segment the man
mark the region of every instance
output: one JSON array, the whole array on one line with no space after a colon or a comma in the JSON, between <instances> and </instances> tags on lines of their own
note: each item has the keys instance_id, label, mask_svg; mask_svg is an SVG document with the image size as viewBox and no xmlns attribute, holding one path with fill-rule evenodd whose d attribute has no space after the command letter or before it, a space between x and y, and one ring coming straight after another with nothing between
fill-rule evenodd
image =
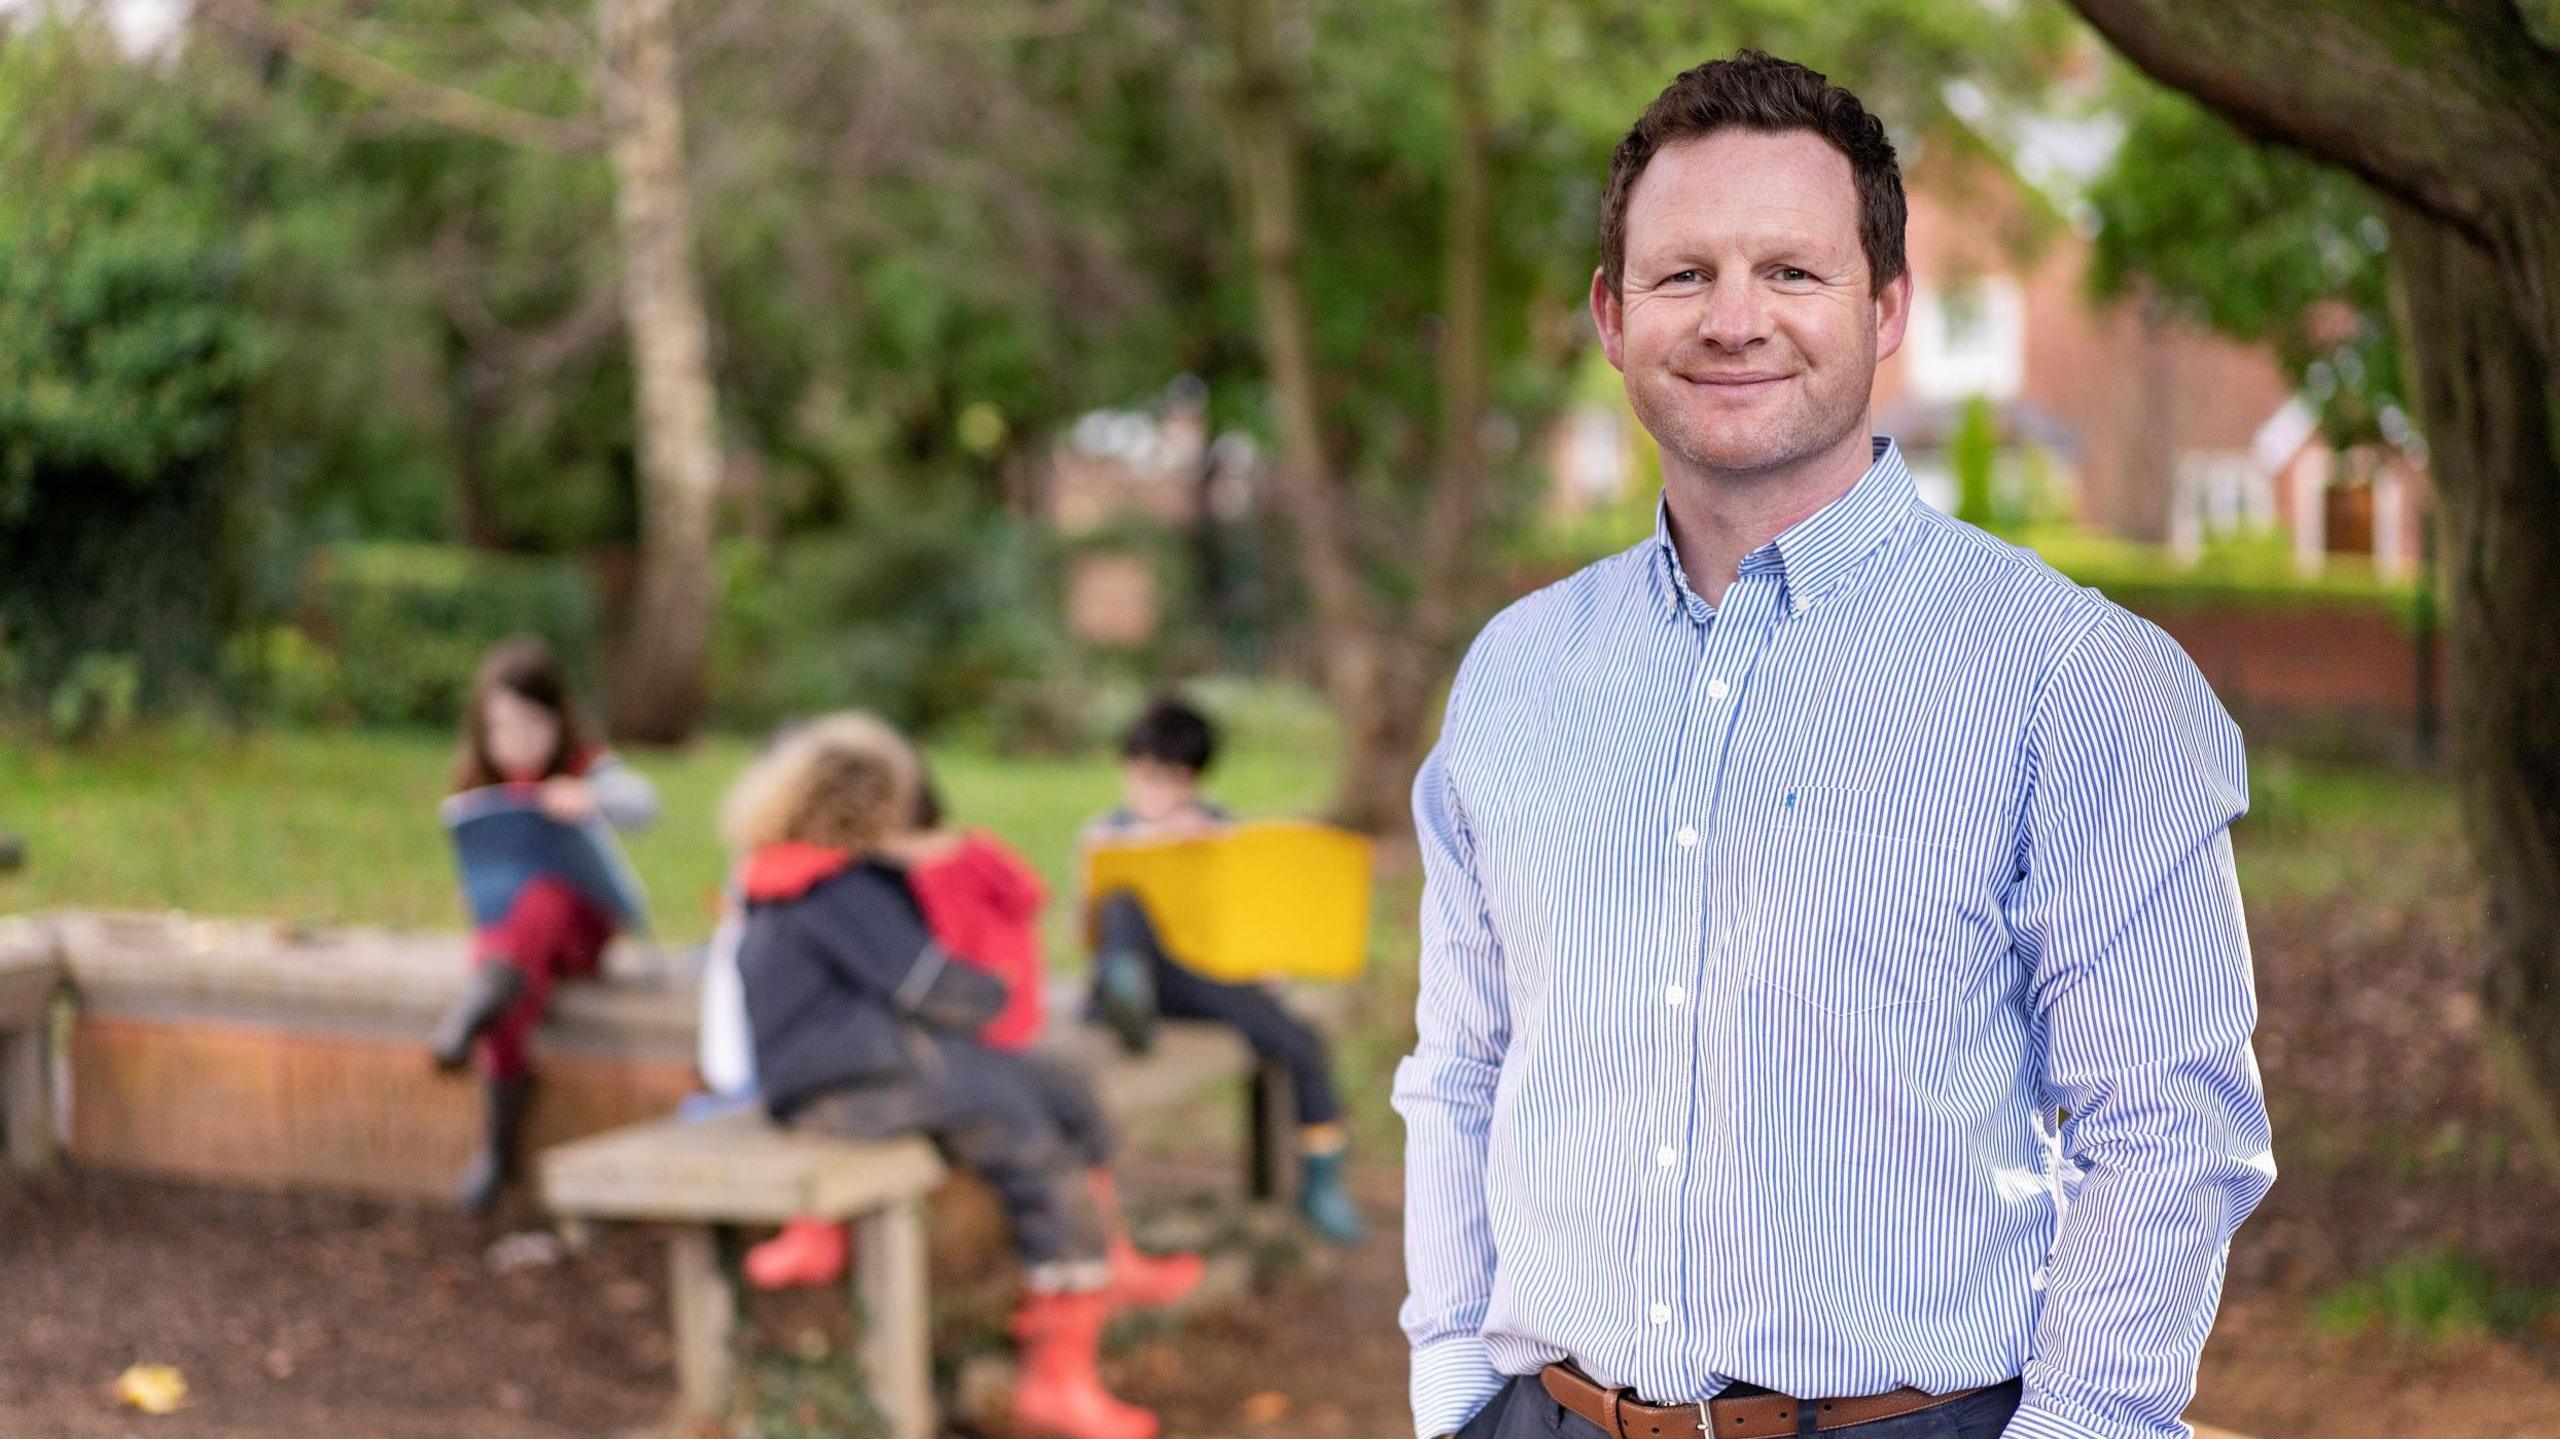
<instances>
[{"instance_id":1,"label":"man","mask_svg":"<svg viewBox=\"0 0 2560 1439\"><path fill-rule=\"evenodd\" d=\"M1591 305L1607 354L1661 452L1665 488L1655 537L1505 609L1472 645L1414 797L1426 869L1417 1050L1398 1072L1395 1103L1408 1122L1408 1329L1419 1435L1751 1438L1847 1431L1850 1439L2164 1439L2179 1435L2234 1230L2274 1180L2251 1034L2256 1007L2226 828L2246 807L2240 738L2190 663L2159 631L2016 550L1920 504L1900 454L1869 431L1874 366L1900 344L1910 303L1900 176L1884 131L1852 95L1802 67L1749 52L1683 73L1640 118L1613 158Z\"/></svg>"}]
</instances>

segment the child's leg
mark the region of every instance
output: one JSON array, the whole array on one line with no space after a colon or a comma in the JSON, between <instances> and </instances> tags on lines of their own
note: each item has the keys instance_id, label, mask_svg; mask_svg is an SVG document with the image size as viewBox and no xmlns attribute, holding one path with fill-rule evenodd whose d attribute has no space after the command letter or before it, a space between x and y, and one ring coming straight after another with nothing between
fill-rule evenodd
<instances>
[{"instance_id":1,"label":"child's leg","mask_svg":"<svg viewBox=\"0 0 2560 1439\"><path fill-rule=\"evenodd\" d=\"M1016 1250L1035 1288L1098 1289L1104 1281L1105 1232L1085 1174L1091 1164L1051 1111L1050 1077L1020 1055L995 1052L972 1044L946 1041L938 1047L945 1062L930 1128L951 1161L979 1173L996 1189L1013 1229Z\"/></svg>"},{"instance_id":2,"label":"child's leg","mask_svg":"<svg viewBox=\"0 0 2560 1439\"><path fill-rule=\"evenodd\" d=\"M483 1140L458 1186L461 1203L477 1213L491 1206L515 1170L533 1082L529 1038L545 1012L557 976L593 971L611 932L611 920L564 882L539 880L527 885L500 923L481 932L476 947L480 972L462 1006L440 1026L435 1045L439 1064L453 1065L465 1058L475 1033L480 1036L485 1082Z\"/></svg>"},{"instance_id":3,"label":"child's leg","mask_svg":"<svg viewBox=\"0 0 2560 1439\"><path fill-rule=\"evenodd\" d=\"M913 1132L930 1135L953 1164L979 1173L996 1189L1013 1232L1015 1248L1027 1270L1049 1270L1099 1288L1104 1247L1102 1229L1084 1174L1088 1164L1049 1112L1042 1082L1022 1056L988 1050L968 1040L939 1035L934 1042L935 1072L912 1083L872 1085L829 1093L793 1116L790 1124L871 1142Z\"/></svg>"},{"instance_id":4,"label":"child's leg","mask_svg":"<svg viewBox=\"0 0 2560 1439\"><path fill-rule=\"evenodd\" d=\"M1156 967L1155 986L1162 1012L1170 1018L1197 1018L1225 1023L1239 1031L1260 1058L1283 1065L1291 1076L1300 1130L1299 1208L1323 1235L1338 1242L1357 1243L1365 1234L1359 1213L1342 1180L1347 1140L1325 1041L1314 1029L1289 1012L1276 997L1259 986L1222 983L1198 974L1167 956Z\"/></svg>"},{"instance_id":5,"label":"child's leg","mask_svg":"<svg viewBox=\"0 0 2560 1439\"><path fill-rule=\"evenodd\" d=\"M531 1074L531 1035L544 1017L557 979L594 973L611 932L610 919L565 882L544 877L527 884L501 923L482 932L478 959L482 965L500 964L511 967L520 976L513 999L486 1031L483 1053L484 1070L492 1080L518 1079Z\"/></svg>"},{"instance_id":6,"label":"child's leg","mask_svg":"<svg viewBox=\"0 0 2560 1439\"><path fill-rule=\"evenodd\" d=\"M1291 1076L1299 1124L1310 1127L1338 1125L1343 1116L1331 1073L1328 1047L1320 1034L1285 1008L1274 996L1260 986L1220 982L1197 973L1159 950L1155 971L1157 998L1165 1017L1221 1022L1237 1030L1261 1059L1283 1065Z\"/></svg>"},{"instance_id":7,"label":"child's leg","mask_svg":"<svg viewBox=\"0 0 2560 1439\"><path fill-rule=\"evenodd\" d=\"M1118 1148L1118 1133L1103 1110L1091 1079L1076 1067L1060 1059L1030 1051L1017 1052L1054 1123L1088 1169L1109 1165Z\"/></svg>"},{"instance_id":8,"label":"child's leg","mask_svg":"<svg viewBox=\"0 0 2560 1439\"><path fill-rule=\"evenodd\" d=\"M1173 1303L1195 1290L1205 1269L1196 1254L1151 1255L1138 1249L1131 1238L1109 1165L1118 1147L1116 1131L1102 1108L1091 1078L1072 1064L1051 1056L1022 1051L1027 1070L1041 1088L1043 1101L1064 1137L1086 1168L1086 1182L1106 1241L1112 1302L1119 1307L1155 1307Z\"/></svg>"}]
</instances>

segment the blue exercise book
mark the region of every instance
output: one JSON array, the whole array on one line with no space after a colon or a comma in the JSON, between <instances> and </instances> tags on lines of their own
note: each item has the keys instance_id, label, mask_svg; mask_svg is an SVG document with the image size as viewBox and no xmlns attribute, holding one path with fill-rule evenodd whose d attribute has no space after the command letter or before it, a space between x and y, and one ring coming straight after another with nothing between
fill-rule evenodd
<instances>
[{"instance_id":1,"label":"blue exercise book","mask_svg":"<svg viewBox=\"0 0 2560 1439\"><path fill-rule=\"evenodd\" d=\"M485 927L503 918L527 883L544 876L560 878L638 935L648 932L647 910L641 887L610 825L599 816L574 825L555 819L540 809L533 786L493 785L457 793L443 802L442 813L452 838L465 897L474 925Z\"/></svg>"}]
</instances>

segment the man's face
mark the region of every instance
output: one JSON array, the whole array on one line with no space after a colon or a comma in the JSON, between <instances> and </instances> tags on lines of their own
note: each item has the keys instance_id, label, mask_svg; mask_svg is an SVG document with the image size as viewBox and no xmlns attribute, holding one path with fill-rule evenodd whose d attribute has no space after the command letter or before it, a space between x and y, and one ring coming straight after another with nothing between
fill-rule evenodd
<instances>
[{"instance_id":1,"label":"man's face","mask_svg":"<svg viewBox=\"0 0 2560 1439\"><path fill-rule=\"evenodd\" d=\"M1622 295L1595 274L1591 303L1609 361L1624 374L1630 403L1673 467L1703 474L1747 475L1780 472L1864 433L1876 365L1899 346L1908 307L1908 275L1874 292L1859 235L1859 201L1848 157L1812 132L1729 130L1669 145L1654 155L1628 196Z\"/></svg>"}]
</instances>

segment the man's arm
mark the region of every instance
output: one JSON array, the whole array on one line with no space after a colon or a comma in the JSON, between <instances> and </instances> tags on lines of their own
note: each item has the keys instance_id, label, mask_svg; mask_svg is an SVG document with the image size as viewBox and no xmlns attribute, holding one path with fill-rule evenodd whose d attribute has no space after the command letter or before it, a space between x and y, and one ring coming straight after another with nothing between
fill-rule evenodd
<instances>
[{"instance_id":1,"label":"man's arm","mask_svg":"<svg viewBox=\"0 0 2560 1439\"><path fill-rule=\"evenodd\" d=\"M2188 659L2153 626L2111 608L2067 653L2040 693L2027 735L2021 870L2006 907L2017 947L2030 968L2030 1003L2045 1032L2045 1099L2065 1110L2063 1213L2025 1374L2027 1397L2006 1432L2014 1439L2170 1439L2188 1432L2179 1418L2194 1392L2199 1354L2216 1312L2232 1234L2274 1182L2268 1121L2250 1039L2256 1016L2249 951L2227 828L2247 807L2240 736Z\"/></svg>"},{"instance_id":2,"label":"man's arm","mask_svg":"<svg viewBox=\"0 0 2560 1439\"><path fill-rule=\"evenodd\" d=\"M1490 1365L1481 1336L1496 1260L1487 1212L1486 1166L1495 1087L1510 1031L1500 946L1484 901L1465 809L1447 771L1445 735L1417 775L1414 805L1426 883L1422 904L1416 1052L1401 1063L1393 1103L1407 1123L1405 1244L1410 1289L1400 1317L1412 1346L1411 1393L1417 1435L1445 1435L1460 1428L1506 1381Z\"/></svg>"}]
</instances>

